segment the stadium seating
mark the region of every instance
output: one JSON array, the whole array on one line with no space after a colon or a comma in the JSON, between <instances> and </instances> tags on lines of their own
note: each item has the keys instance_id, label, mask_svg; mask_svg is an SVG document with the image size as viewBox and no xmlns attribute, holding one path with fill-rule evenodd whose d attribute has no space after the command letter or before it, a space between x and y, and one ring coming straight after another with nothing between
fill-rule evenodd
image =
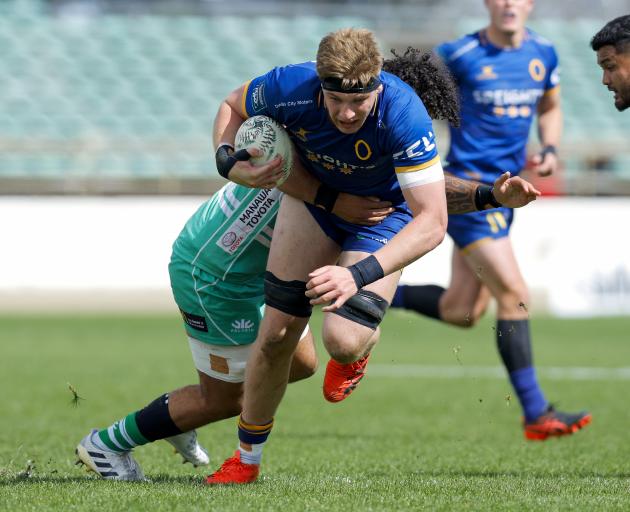
<instances>
[{"instance_id":1,"label":"stadium seating","mask_svg":"<svg viewBox=\"0 0 630 512\"><path fill-rule=\"evenodd\" d=\"M28 0L7 0L0 3L0 45L3 49L0 72L3 89L0 100L0 176L125 176L142 177L215 175L210 140L213 117L220 100L238 85L276 65L312 59L319 40L324 34L341 26L369 26L364 19L308 17L292 18L258 16L255 31L250 20L242 17L140 16L73 14L65 16L47 16L41 3Z\"/></svg>"},{"instance_id":2,"label":"stadium seating","mask_svg":"<svg viewBox=\"0 0 630 512\"><path fill-rule=\"evenodd\" d=\"M0 79L3 85L0 101L0 177L86 176L179 177L217 176L211 156L210 132L218 101L240 83L277 65L311 59L322 35L341 26L374 26L376 20L366 18L309 16L290 17L257 15L254 30L251 19L237 16L213 16L115 15L85 11L55 12L47 10L47 3L39 0L5 0L0 3ZM570 22L547 19L532 22L532 28L554 40L561 59L565 121L564 153L569 172L578 173L589 164L585 159L612 154L611 171L627 178L630 173L630 158L624 135L630 131L630 116L616 113L610 94L600 84L600 73L588 45L590 37L601 27L602 21L580 20ZM453 36L482 27L486 20L469 18L450 28Z\"/></svg>"}]
</instances>

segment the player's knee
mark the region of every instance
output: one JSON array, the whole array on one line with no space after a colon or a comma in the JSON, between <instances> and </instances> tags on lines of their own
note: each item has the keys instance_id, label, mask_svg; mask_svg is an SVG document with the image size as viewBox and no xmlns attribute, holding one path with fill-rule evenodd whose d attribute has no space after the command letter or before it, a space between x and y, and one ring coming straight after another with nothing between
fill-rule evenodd
<instances>
[{"instance_id":1,"label":"player's knee","mask_svg":"<svg viewBox=\"0 0 630 512\"><path fill-rule=\"evenodd\" d=\"M274 308L288 315L304 318L310 317L312 309L309 299L305 294L306 290L306 283L302 281L285 281L278 278L272 273L268 271L265 274L264 282L265 300L266 305Z\"/></svg>"},{"instance_id":2,"label":"player's knee","mask_svg":"<svg viewBox=\"0 0 630 512\"><path fill-rule=\"evenodd\" d=\"M463 328L471 328L476 325L478 319L468 315L463 315L459 314L450 316L444 318L444 321L452 325Z\"/></svg>"},{"instance_id":3,"label":"player's knee","mask_svg":"<svg viewBox=\"0 0 630 512\"><path fill-rule=\"evenodd\" d=\"M315 354L313 357L303 358L294 357L290 371L289 382L295 382L306 379L314 375L317 371L319 362Z\"/></svg>"},{"instance_id":4,"label":"player's knee","mask_svg":"<svg viewBox=\"0 0 630 512\"><path fill-rule=\"evenodd\" d=\"M366 290L360 290L339 309L335 311L336 314L360 325L367 327L372 330L362 329L351 330L343 329L328 329L324 334L326 346L331 356L337 361L343 363L351 363L362 357L369 350L370 341L374 336L374 332L380 324L388 306L388 302L377 294Z\"/></svg>"},{"instance_id":5,"label":"player's knee","mask_svg":"<svg viewBox=\"0 0 630 512\"><path fill-rule=\"evenodd\" d=\"M203 408L206 419L206 423L210 423L234 417L240 414L242 407L242 401L243 395L242 390L242 386L234 387L230 386L229 388L223 388L220 393L215 389L203 393Z\"/></svg>"},{"instance_id":6,"label":"player's knee","mask_svg":"<svg viewBox=\"0 0 630 512\"><path fill-rule=\"evenodd\" d=\"M288 334L290 330L290 326L282 325L277 325L266 329L259 334L259 338L257 341L260 345L262 355L269 359L273 359L284 356L289 356L295 348L296 342L291 340Z\"/></svg>"},{"instance_id":7,"label":"player's knee","mask_svg":"<svg viewBox=\"0 0 630 512\"><path fill-rule=\"evenodd\" d=\"M362 337L348 333L344 335L343 333L328 334L324 339L324 343L328 352L333 359L340 363L351 363L361 358L367 350L369 337Z\"/></svg>"},{"instance_id":8,"label":"player's knee","mask_svg":"<svg viewBox=\"0 0 630 512\"><path fill-rule=\"evenodd\" d=\"M292 353L304 327L305 319L311 315L312 307L305 295L306 283L302 281L286 281L278 279L272 272L266 272L264 281L265 295L265 301L268 306L283 313L274 315L269 309L259 333L259 342L262 354L269 359L285 356Z\"/></svg>"},{"instance_id":9,"label":"player's knee","mask_svg":"<svg viewBox=\"0 0 630 512\"><path fill-rule=\"evenodd\" d=\"M208 423L231 418L239 415L242 409L242 398L236 398L238 399L228 400L224 399L217 402L216 399L211 403L207 404L206 412L208 416Z\"/></svg>"},{"instance_id":10,"label":"player's knee","mask_svg":"<svg viewBox=\"0 0 630 512\"><path fill-rule=\"evenodd\" d=\"M293 317L288 319L285 317L276 322L271 321L263 324L259 332L258 338L256 342L259 347L259 354L272 365L274 361L286 361L295 351L301 335L304 330L305 319L297 318Z\"/></svg>"},{"instance_id":11,"label":"player's knee","mask_svg":"<svg viewBox=\"0 0 630 512\"><path fill-rule=\"evenodd\" d=\"M337 315L374 330L378 327L383 318L389 304L382 296L370 291L361 289L354 295L347 300L342 307L333 312Z\"/></svg>"},{"instance_id":12,"label":"player's knee","mask_svg":"<svg viewBox=\"0 0 630 512\"><path fill-rule=\"evenodd\" d=\"M475 326L484 312L475 308L475 304L472 301L468 304L450 304L447 302L440 304L440 317L442 321L459 327L468 328Z\"/></svg>"},{"instance_id":13,"label":"player's knee","mask_svg":"<svg viewBox=\"0 0 630 512\"><path fill-rule=\"evenodd\" d=\"M232 418L237 416L241 414L242 408L242 397L238 398L240 399L224 404L223 411L224 419Z\"/></svg>"},{"instance_id":14,"label":"player's knee","mask_svg":"<svg viewBox=\"0 0 630 512\"><path fill-rule=\"evenodd\" d=\"M517 311L530 302L527 288L524 286L514 286L503 291L496 297L499 307L503 309L511 309Z\"/></svg>"},{"instance_id":15,"label":"player's knee","mask_svg":"<svg viewBox=\"0 0 630 512\"><path fill-rule=\"evenodd\" d=\"M440 319L445 322L459 327L468 328L475 326L485 313L489 305L491 296L487 290L479 287L465 291L461 290L447 290L442 296L439 303Z\"/></svg>"}]
</instances>

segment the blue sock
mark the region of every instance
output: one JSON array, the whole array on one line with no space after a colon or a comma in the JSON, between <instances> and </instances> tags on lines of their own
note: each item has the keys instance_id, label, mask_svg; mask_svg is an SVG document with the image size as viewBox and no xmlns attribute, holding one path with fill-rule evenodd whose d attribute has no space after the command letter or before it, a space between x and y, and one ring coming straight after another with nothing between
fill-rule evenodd
<instances>
[{"instance_id":1,"label":"blue sock","mask_svg":"<svg viewBox=\"0 0 630 512\"><path fill-rule=\"evenodd\" d=\"M391 303L390 307L399 308L405 308L404 294L404 290L406 287L406 285L398 285L394 296Z\"/></svg>"},{"instance_id":2,"label":"blue sock","mask_svg":"<svg viewBox=\"0 0 630 512\"><path fill-rule=\"evenodd\" d=\"M545 411L548 405L543 393L537 381L535 369L532 366L514 371L509 374L509 378L523 408L526 421L533 421Z\"/></svg>"}]
</instances>

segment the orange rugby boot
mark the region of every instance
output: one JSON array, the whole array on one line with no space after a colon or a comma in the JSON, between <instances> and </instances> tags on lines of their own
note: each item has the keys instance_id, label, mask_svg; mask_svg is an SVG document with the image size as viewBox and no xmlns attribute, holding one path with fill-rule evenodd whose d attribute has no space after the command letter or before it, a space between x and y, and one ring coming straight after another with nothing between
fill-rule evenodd
<instances>
[{"instance_id":1,"label":"orange rugby boot","mask_svg":"<svg viewBox=\"0 0 630 512\"><path fill-rule=\"evenodd\" d=\"M210 485L219 485L242 484L252 483L257 479L259 472L259 465L255 464L246 464L241 462L240 457L240 451L236 450L233 456L227 459L218 470L206 478L206 483Z\"/></svg>"},{"instance_id":2,"label":"orange rugby boot","mask_svg":"<svg viewBox=\"0 0 630 512\"><path fill-rule=\"evenodd\" d=\"M346 364L340 363L331 358L327 365L323 386L323 395L326 400L334 403L342 401L346 398L353 392L365 375L366 368L370 354L352 363Z\"/></svg>"},{"instance_id":3,"label":"orange rugby boot","mask_svg":"<svg viewBox=\"0 0 630 512\"><path fill-rule=\"evenodd\" d=\"M532 422L524 422L524 434L526 439L531 440L545 440L550 437L555 437L571 435L590 423L592 419L592 415L585 411L573 414L558 411L550 404L546 411Z\"/></svg>"}]
</instances>

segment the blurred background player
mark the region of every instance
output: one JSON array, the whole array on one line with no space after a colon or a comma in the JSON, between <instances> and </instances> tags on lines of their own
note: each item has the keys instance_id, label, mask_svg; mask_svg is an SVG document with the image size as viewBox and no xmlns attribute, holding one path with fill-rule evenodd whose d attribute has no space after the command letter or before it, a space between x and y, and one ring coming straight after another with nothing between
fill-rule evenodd
<instances>
[{"instance_id":1,"label":"blurred background player","mask_svg":"<svg viewBox=\"0 0 630 512\"><path fill-rule=\"evenodd\" d=\"M603 71L602 82L608 89L614 93L614 105L620 112L630 107L630 15L625 15L614 19L606 24L591 40L591 47L597 54L597 62Z\"/></svg>"},{"instance_id":2,"label":"blurred background player","mask_svg":"<svg viewBox=\"0 0 630 512\"><path fill-rule=\"evenodd\" d=\"M549 176L559 168L556 150L562 132L562 115L559 96L558 58L551 43L524 26L533 6L533 0L485 0L490 19L487 28L437 47L436 51L453 74L461 92L461 127L450 126L451 142L446 171L460 177L490 183L505 170L517 175L525 165L526 146L533 117L537 113L539 139L543 148L533 159L535 171L541 176ZM450 324L465 327L472 327L485 311L491 294L497 301L496 338L498 349L524 413L524 434L527 439L536 440L571 434L590 422L592 416L585 412L570 414L555 410L546 399L537 379L533 361L528 313L529 296L527 287L517 263L509 236L514 212L508 208L501 208L490 213L481 212L449 217L448 232L456 246L452 259L451 280L448 289L434 285L398 287L392 306L410 309Z\"/></svg>"}]
</instances>

